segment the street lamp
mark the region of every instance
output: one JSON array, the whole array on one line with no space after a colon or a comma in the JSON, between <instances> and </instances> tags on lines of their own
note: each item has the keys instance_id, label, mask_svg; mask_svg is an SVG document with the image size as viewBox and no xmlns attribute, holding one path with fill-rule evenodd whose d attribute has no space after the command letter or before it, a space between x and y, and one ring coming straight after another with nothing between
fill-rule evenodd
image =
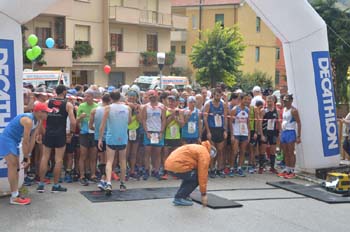
<instances>
[{"instance_id":1,"label":"street lamp","mask_svg":"<svg viewBox=\"0 0 350 232\"><path fill-rule=\"evenodd\" d=\"M166 57L165 53L159 52L157 54L157 61L160 71L160 86L161 90L163 88L162 83L162 70L164 66L165 62L165 55Z\"/></svg>"}]
</instances>

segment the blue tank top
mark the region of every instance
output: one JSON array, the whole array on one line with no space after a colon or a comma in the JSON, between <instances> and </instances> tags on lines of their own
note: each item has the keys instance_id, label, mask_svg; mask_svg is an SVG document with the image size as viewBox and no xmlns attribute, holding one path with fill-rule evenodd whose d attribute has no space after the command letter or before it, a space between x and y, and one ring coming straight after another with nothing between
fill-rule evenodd
<instances>
[{"instance_id":1,"label":"blue tank top","mask_svg":"<svg viewBox=\"0 0 350 232\"><path fill-rule=\"evenodd\" d=\"M21 142L23 136L24 130L24 128L22 124L21 126L20 120L24 117L28 117L33 121L33 125L32 132L37 126L37 124L33 114L31 113L23 113L25 114L21 114L17 115L14 119L13 118L10 122L6 127L1 135L1 136L12 140L18 144Z\"/></svg>"},{"instance_id":2,"label":"blue tank top","mask_svg":"<svg viewBox=\"0 0 350 232\"><path fill-rule=\"evenodd\" d=\"M184 126L182 129L182 138L185 138L194 139L199 137L199 127L198 129L199 122L198 124L199 118L199 111L196 107L195 110L192 112L190 117L188 121ZM189 109L187 106L185 109L186 114L187 113L189 113Z\"/></svg>"},{"instance_id":3,"label":"blue tank top","mask_svg":"<svg viewBox=\"0 0 350 232\"><path fill-rule=\"evenodd\" d=\"M111 145L126 145L128 141L128 132L129 112L129 107L123 104L114 103L110 105L110 110L109 115L107 121L106 144Z\"/></svg>"},{"instance_id":4,"label":"blue tank top","mask_svg":"<svg viewBox=\"0 0 350 232\"><path fill-rule=\"evenodd\" d=\"M211 100L210 105L210 106L208 118L208 124L210 128L223 128L224 126L224 116L223 118L224 112L224 105L221 101L219 107L214 107L214 106Z\"/></svg>"},{"instance_id":5,"label":"blue tank top","mask_svg":"<svg viewBox=\"0 0 350 232\"><path fill-rule=\"evenodd\" d=\"M99 138L99 129L101 125L104 113L104 108L103 106L99 106L96 110L94 120L94 124L95 132L94 136L95 140L98 140ZM107 128L106 126L105 129L102 141L103 140L104 142L105 140Z\"/></svg>"}]
</instances>

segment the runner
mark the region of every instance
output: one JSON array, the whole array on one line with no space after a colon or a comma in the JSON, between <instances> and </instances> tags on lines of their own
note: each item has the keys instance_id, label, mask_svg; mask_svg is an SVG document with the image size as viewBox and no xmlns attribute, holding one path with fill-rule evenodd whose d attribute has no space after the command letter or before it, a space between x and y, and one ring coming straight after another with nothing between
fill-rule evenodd
<instances>
[{"instance_id":1,"label":"runner","mask_svg":"<svg viewBox=\"0 0 350 232\"><path fill-rule=\"evenodd\" d=\"M42 121L46 119L50 110L45 103L37 103L33 109L33 113L26 113L17 115L5 128L2 134L0 134L0 158L4 158L6 160L8 168L8 179L11 191L10 204L21 205L27 205L31 203L31 198L22 198L19 194L18 189L19 173L18 175L19 168L25 168L29 166L30 162L30 154L33 149L36 140L42 129ZM19 157L20 153L18 148L21 142L22 139L22 144L23 160L21 161L22 167L19 167Z\"/></svg>"},{"instance_id":2,"label":"runner","mask_svg":"<svg viewBox=\"0 0 350 232\"><path fill-rule=\"evenodd\" d=\"M192 96L190 96L187 101L187 106L182 113L183 114L184 122L181 132L182 132L182 140L184 144L197 144L201 142L202 127L200 111L195 107L196 105L196 97Z\"/></svg>"}]
</instances>

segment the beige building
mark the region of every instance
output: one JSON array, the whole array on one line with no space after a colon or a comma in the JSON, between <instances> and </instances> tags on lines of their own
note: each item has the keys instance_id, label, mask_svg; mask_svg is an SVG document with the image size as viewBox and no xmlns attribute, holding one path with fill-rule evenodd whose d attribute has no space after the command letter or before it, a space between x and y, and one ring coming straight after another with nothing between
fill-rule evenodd
<instances>
[{"instance_id":1,"label":"beige building","mask_svg":"<svg viewBox=\"0 0 350 232\"><path fill-rule=\"evenodd\" d=\"M147 51L170 52L170 31L178 29L183 30L187 28L187 17L174 15L171 12L171 0L61 0L52 7L25 25L27 27L26 36L33 33L39 37L39 45L44 48L46 65L39 69L54 70L61 69L71 74L72 83L108 85L131 84L135 78L141 75L157 75L159 71L157 65L145 65L140 54ZM74 59L72 57L73 48L77 45L84 47L90 45L93 52L89 55ZM111 63L112 71L109 76L104 74L103 68L108 62L105 56L108 51L116 51ZM45 40L50 37L54 38L56 42L55 48L51 49L45 48ZM186 65L187 61L180 55L172 66L176 67Z\"/></svg>"}]
</instances>

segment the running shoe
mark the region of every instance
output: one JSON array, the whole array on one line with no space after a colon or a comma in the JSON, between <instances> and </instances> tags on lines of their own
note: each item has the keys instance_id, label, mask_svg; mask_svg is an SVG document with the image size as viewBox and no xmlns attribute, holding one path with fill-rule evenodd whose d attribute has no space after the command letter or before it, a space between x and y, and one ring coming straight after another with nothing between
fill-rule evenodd
<instances>
[{"instance_id":1,"label":"running shoe","mask_svg":"<svg viewBox=\"0 0 350 232\"><path fill-rule=\"evenodd\" d=\"M277 174L278 174L278 171L274 168L270 168L269 172L270 170L270 173Z\"/></svg>"},{"instance_id":2,"label":"running shoe","mask_svg":"<svg viewBox=\"0 0 350 232\"><path fill-rule=\"evenodd\" d=\"M237 171L237 175L240 177L245 177L246 175L244 173L243 169L239 168Z\"/></svg>"},{"instance_id":3,"label":"running shoe","mask_svg":"<svg viewBox=\"0 0 350 232\"><path fill-rule=\"evenodd\" d=\"M222 170L223 171L218 171L217 173L217 177L218 176L222 178L225 178L226 176L224 171Z\"/></svg>"},{"instance_id":4,"label":"running shoe","mask_svg":"<svg viewBox=\"0 0 350 232\"><path fill-rule=\"evenodd\" d=\"M71 175L70 174L66 174L64 180L64 182L68 183L72 183L73 181L73 179Z\"/></svg>"},{"instance_id":5,"label":"running shoe","mask_svg":"<svg viewBox=\"0 0 350 232\"><path fill-rule=\"evenodd\" d=\"M140 180L140 176L136 173L130 173L129 176L130 179L139 180Z\"/></svg>"},{"instance_id":6,"label":"running shoe","mask_svg":"<svg viewBox=\"0 0 350 232\"><path fill-rule=\"evenodd\" d=\"M153 176L158 180L160 180L158 181L162 180L160 175L159 172L155 172Z\"/></svg>"},{"instance_id":7,"label":"running shoe","mask_svg":"<svg viewBox=\"0 0 350 232\"><path fill-rule=\"evenodd\" d=\"M143 175L143 180L147 181L149 177L149 173L148 170L146 170Z\"/></svg>"},{"instance_id":8,"label":"running shoe","mask_svg":"<svg viewBox=\"0 0 350 232\"><path fill-rule=\"evenodd\" d=\"M106 195L106 196L110 196L112 193L112 185L111 184L107 184L105 189Z\"/></svg>"},{"instance_id":9,"label":"running shoe","mask_svg":"<svg viewBox=\"0 0 350 232\"><path fill-rule=\"evenodd\" d=\"M52 193L63 192L67 192L67 188L65 188L60 185L57 186L53 185L51 191Z\"/></svg>"},{"instance_id":10,"label":"running shoe","mask_svg":"<svg viewBox=\"0 0 350 232\"><path fill-rule=\"evenodd\" d=\"M88 181L91 182L92 184L97 183L99 182L98 178L95 176L93 177Z\"/></svg>"},{"instance_id":11,"label":"running shoe","mask_svg":"<svg viewBox=\"0 0 350 232\"><path fill-rule=\"evenodd\" d=\"M295 179L296 177L296 176L294 172L292 172L287 174L283 177L286 179Z\"/></svg>"},{"instance_id":12,"label":"running shoe","mask_svg":"<svg viewBox=\"0 0 350 232\"><path fill-rule=\"evenodd\" d=\"M121 181L120 188L120 192L125 192L127 189L124 183L122 182Z\"/></svg>"},{"instance_id":13,"label":"running shoe","mask_svg":"<svg viewBox=\"0 0 350 232\"><path fill-rule=\"evenodd\" d=\"M112 172L112 179L116 181L119 181L120 179L120 178L117 174L116 172Z\"/></svg>"},{"instance_id":14,"label":"running shoe","mask_svg":"<svg viewBox=\"0 0 350 232\"><path fill-rule=\"evenodd\" d=\"M161 176L161 180L168 180L169 177L167 173L165 173L165 174Z\"/></svg>"},{"instance_id":15,"label":"running shoe","mask_svg":"<svg viewBox=\"0 0 350 232\"><path fill-rule=\"evenodd\" d=\"M264 168L260 167L258 171L258 174L263 174L264 170Z\"/></svg>"},{"instance_id":16,"label":"running shoe","mask_svg":"<svg viewBox=\"0 0 350 232\"><path fill-rule=\"evenodd\" d=\"M234 177L235 176L235 172L233 168L231 168L229 173L228 176L230 177Z\"/></svg>"},{"instance_id":17,"label":"running shoe","mask_svg":"<svg viewBox=\"0 0 350 232\"><path fill-rule=\"evenodd\" d=\"M249 166L248 169L249 174L254 174L255 172L255 168L251 166Z\"/></svg>"},{"instance_id":18,"label":"running shoe","mask_svg":"<svg viewBox=\"0 0 350 232\"><path fill-rule=\"evenodd\" d=\"M86 178L80 178L79 182L80 184L80 185L84 186L88 186L89 184L89 183Z\"/></svg>"},{"instance_id":19,"label":"running shoe","mask_svg":"<svg viewBox=\"0 0 350 232\"><path fill-rule=\"evenodd\" d=\"M185 200L187 199L180 198L176 198L173 200L173 204L176 206L192 206L193 204L193 202L191 201Z\"/></svg>"},{"instance_id":20,"label":"running shoe","mask_svg":"<svg viewBox=\"0 0 350 232\"><path fill-rule=\"evenodd\" d=\"M26 186L31 186L33 183L33 179L27 176L24 178L24 182L23 185Z\"/></svg>"},{"instance_id":21,"label":"running shoe","mask_svg":"<svg viewBox=\"0 0 350 232\"><path fill-rule=\"evenodd\" d=\"M216 175L214 169L213 171L209 171L209 177L212 178L216 178Z\"/></svg>"},{"instance_id":22,"label":"running shoe","mask_svg":"<svg viewBox=\"0 0 350 232\"><path fill-rule=\"evenodd\" d=\"M225 167L224 170L225 175L228 175L230 172L230 168L229 167Z\"/></svg>"},{"instance_id":23,"label":"running shoe","mask_svg":"<svg viewBox=\"0 0 350 232\"><path fill-rule=\"evenodd\" d=\"M46 186L42 185L39 184L36 190L38 191L36 192L43 193L45 192L45 187Z\"/></svg>"},{"instance_id":24,"label":"running shoe","mask_svg":"<svg viewBox=\"0 0 350 232\"><path fill-rule=\"evenodd\" d=\"M10 200L10 204L15 205L29 205L31 203L31 199L29 198L25 198L18 196L16 197L11 197Z\"/></svg>"},{"instance_id":25,"label":"running shoe","mask_svg":"<svg viewBox=\"0 0 350 232\"><path fill-rule=\"evenodd\" d=\"M101 180L98 185L98 187L101 191L105 191L107 183L106 182Z\"/></svg>"},{"instance_id":26,"label":"running shoe","mask_svg":"<svg viewBox=\"0 0 350 232\"><path fill-rule=\"evenodd\" d=\"M277 174L277 176L282 177L282 178L286 176L288 173L285 171L282 172Z\"/></svg>"}]
</instances>

